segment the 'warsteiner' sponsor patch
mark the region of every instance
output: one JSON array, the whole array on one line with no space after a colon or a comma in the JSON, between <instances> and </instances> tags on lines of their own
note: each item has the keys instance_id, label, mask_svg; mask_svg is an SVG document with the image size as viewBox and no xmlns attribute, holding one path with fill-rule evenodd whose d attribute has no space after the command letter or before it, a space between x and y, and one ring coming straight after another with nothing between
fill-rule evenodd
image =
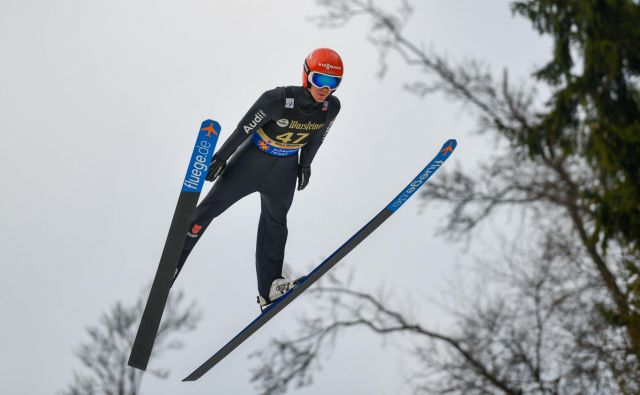
<instances>
[{"instance_id":1,"label":"'warsteiner' sponsor patch","mask_svg":"<svg viewBox=\"0 0 640 395\"><path fill-rule=\"evenodd\" d=\"M315 123L311 122L303 123L293 120L289 124L288 128L290 129L305 130L317 130L323 127L325 123Z\"/></svg>"},{"instance_id":2,"label":"'warsteiner' sponsor patch","mask_svg":"<svg viewBox=\"0 0 640 395\"><path fill-rule=\"evenodd\" d=\"M248 134L252 132L252 130L268 115L262 110L260 110L254 114L254 118L252 120L248 125L244 125L244 132Z\"/></svg>"}]
</instances>

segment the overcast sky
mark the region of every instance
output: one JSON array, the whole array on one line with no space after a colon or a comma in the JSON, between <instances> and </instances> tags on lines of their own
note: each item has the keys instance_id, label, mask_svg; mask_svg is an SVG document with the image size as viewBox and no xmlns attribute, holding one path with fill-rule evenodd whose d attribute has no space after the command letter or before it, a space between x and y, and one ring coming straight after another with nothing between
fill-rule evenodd
<instances>
[{"instance_id":1,"label":"overcast sky","mask_svg":"<svg viewBox=\"0 0 640 395\"><path fill-rule=\"evenodd\" d=\"M278 86L299 84L303 58L315 47L333 47L344 57L345 79L337 93L343 108L314 163L310 187L297 194L290 212L286 260L297 274L324 259L388 203L434 155L446 138L458 138L458 149L446 166L472 166L488 154L488 144L473 134L474 121L467 111L437 95L420 100L402 90L402 84L418 73L392 55L388 75L379 81L376 49L365 39L370 22L363 18L339 30L320 30L306 18L322 12L312 0L254 1L144 1L0 0L0 172L2 179L0 236L1 257L0 393L7 394L49 394L66 388L79 364L72 352L86 338L85 329L118 300L131 303L155 271L198 127L203 119L214 118L222 124L222 141L232 132L241 116L263 91ZM143 394L250 394L249 369L257 363L246 356L280 334L305 310L304 295L195 384L179 382L257 315L254 252L260 199L254 194L235 205L214 222L186 264L179 284L206 314L196 331L184 337L185 347L151 363L171 369L170 379L144 378ZM423 325L444 331L450 319L426 300L442 298L445 282L470 256L462 247L434 234L442 213L430 209L419 216L419 200L414 198L336 268L336 274L355 273L355 286L370 291L382 285L418 302L414 309ZM455 59L483 58L497 70L508 66L514 79L523 79L548 56L549 42L533 32L526 20L512 18L506 1L416 1L416 11L406 32L409 37ZM404 390L409 358L395 342L384 344L364 330L355 330L338 341L336 351L317 375L314 385L295 394L396 394Z\"/></svg>"}]
</instances>

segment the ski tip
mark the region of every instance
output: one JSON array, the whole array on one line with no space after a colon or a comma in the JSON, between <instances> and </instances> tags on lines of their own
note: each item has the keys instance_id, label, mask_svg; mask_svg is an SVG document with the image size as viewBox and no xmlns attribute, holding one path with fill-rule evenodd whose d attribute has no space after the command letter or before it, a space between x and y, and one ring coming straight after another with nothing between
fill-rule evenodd
<instances>
[{"instance_id":1,"label":"ski tip","mask_svg":"<svg viewBox=\"0 0 640 395\"><path fill-rule=\"evenodd\" d=\"M216 121L212 121L214 129L219 133L221 130L221 125Z\"/></svg>"},{"instance_id":2,"label":"ski tip","mask_svg":"<svg viewBox=\"0 0 640 395\"><path fill-rule=\"evenodd\" d=\"M209 119L206 120L202 122L200 130L203 131L211 132L216 135L220 135L219 134L221 130L221 126L217 121Z\"/></svg>"}]
</instances>

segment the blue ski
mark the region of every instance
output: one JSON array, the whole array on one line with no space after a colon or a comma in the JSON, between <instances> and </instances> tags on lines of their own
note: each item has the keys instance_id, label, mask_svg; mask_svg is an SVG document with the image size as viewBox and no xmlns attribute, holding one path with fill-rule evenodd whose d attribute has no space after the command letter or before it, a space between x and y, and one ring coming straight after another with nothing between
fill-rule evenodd
<instances>
[{"instance_id":1,"label":"blue ski","mask_svg":"<svg viewBox=\"0 0 640 395\"><path fill-rule=\"evenodd\" d=\"M263 310L261 314L208 360L189 375L182 381L194 381L198 379L223 359L273 317L324 275L328 271L365 239L396 211L428 180L453 152L456 147L456 140L451 139L444 144L435 157L384 209L340 247L330 256L299 282L297 286Z\"/></svg>"},{"instance_id":2,"label":"blue ski","mask_svg":"<svg viewBox=\"0 0 640 395\"><path fill-rule=\"evenodd\" d=\"M208 168L212 158L221 128L217 121L205 120L201 125L182 187L158 267L135 339L128 363L131 366L142 370L146 369L164 310L182 249L186 238L189 224L192 219L195 208L206 177Z\"/></svg>"}]
</instances>

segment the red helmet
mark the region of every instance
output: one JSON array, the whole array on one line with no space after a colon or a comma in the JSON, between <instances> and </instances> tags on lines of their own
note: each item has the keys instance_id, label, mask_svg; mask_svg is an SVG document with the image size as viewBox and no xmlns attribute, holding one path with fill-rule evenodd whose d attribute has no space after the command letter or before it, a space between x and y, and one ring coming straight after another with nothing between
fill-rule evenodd
<instances>
[{"instance_id":1,"label":"red helmet","mask_svg":"<svg viewBox=\"0 0 640 395\"><path fill-rule=\"evenodd\" d=\"M341 58L338 53L331 49L327 48L318 48L311 52L306 58L303 65L302 82L303 87L308 87L309 83L309 75L313 72L330 75L341 78L343 74L343 64Z\"/></svg>"}]
</instances>

